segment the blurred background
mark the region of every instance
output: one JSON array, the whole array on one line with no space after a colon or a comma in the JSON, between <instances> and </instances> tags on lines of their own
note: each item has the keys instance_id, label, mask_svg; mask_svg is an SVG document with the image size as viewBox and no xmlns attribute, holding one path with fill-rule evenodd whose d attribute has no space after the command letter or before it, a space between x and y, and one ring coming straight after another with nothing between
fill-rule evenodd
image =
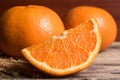
<instances>
[{"instance_id":1,"label":"blurred background","mask_svg":"<svg viewBox=\"0 0 120 80\"><path fill-rule=\"evenodd\" d=\"M3 12L7 9L14 6L23 5L40 5L48 7L52 9L57 12L62 19L64 19L64 17L69 10L74 7L84 5L95 6L103 8L109 12L114 18L115 19L117 24L118 30L116 41L120 41L120 8L119 10L120 6L120 0L0 0L0 14L1 16Z\"/></svg>"}]
</instances>

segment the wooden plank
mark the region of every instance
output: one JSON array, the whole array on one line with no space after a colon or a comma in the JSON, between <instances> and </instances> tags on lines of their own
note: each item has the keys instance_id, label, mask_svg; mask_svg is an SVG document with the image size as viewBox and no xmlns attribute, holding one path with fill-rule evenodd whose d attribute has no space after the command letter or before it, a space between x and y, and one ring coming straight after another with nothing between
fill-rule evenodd
<instances>
[{"instance_id":1,"label":"wooden plank","mask_svg":"<svg viewBox=\"0 0 120 80\"><path fill-rule=\"evenodd\" d=\"M13 78L11 79L16 78L14 79L18 78L29 79L29 78L34 79L32 78L47 79L80 79L82 80L87 79L85 80L90 79L88 80L92 79L99 80L97 79L101 80L102 79L107 80L105 79L110 80L120 80L120 43L116 42L112 45L112 46L104 51L100 52L100 53L97 57L92 65L88 68L87 69L72 75L64 77L56 78L58 77L52 77L42 73L26 61L27 60L21 59L9 58L1 55L0 58L0 79L7 78L5 79L10 78L8 79Z\"/></svg>"}]
</instances>

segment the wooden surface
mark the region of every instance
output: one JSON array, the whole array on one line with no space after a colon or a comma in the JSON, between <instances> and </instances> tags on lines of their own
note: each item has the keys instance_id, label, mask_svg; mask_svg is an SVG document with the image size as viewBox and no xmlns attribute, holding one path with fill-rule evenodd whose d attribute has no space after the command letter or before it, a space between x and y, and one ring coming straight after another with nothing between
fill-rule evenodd
<instances>
[{"instance_id":1,"label":"wooden surface","mask_svg":"<svg viewBox=\"0 0 120 80\"><path fill-rule=\"evenodd\" d=\"M0 15L6 10L9 8L14 7L12 6L16 6L20 5L18 6L27 5L39 5L46 6L52 9L59 14L62 19L64 19L65 16L68 11L74 7L84 5L95 6L103 8L109 12L115 19L118 26L118 34L116 40L119 41L120 41L120 8L119 10L120 6L120 0L6 0L8 1L4 0L0 0Z\"/></svg>"},{"instance_id":2,"label":"wooden surface","mask_svg":"<svg viewBox=\"0 0 120 80\"><path fill-rule=\"evenodd\" d=\"M100 52L100 53L95 60L91 66L85 70L82 71L72 75L64 77L58 77L60 78L54 77L52 77L42 73L30 64L25 60L24 59L20 59L8 58L4 56L1 53L0 58L0 79L6 78L7 79L13 78L17 79L15 78L30 79L37 79L35 78L40 79L76 79L85 80L83 79L88 80L92 79L99 80L97 79L102 80L120 80L120 43L116 42L111 46L111 47L104 51Z\"/></svg>"}]
</instances>

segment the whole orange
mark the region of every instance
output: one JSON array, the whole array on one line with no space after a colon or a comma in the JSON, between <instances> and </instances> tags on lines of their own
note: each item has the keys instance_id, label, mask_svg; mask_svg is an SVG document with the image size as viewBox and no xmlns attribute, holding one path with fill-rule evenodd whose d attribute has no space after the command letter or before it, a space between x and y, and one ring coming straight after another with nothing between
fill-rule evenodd
<instances>
[{"instance_id":1,"label":"whole orange","mask_svg":"<svg viewBox=\"0 0 120 80\"><path fill-rule=\"evenodd\" d=\"M7 10L2 16L0 20L0 48L6 55L16 57L20 57L22 56L21 52L21 48L22 49L26 47L30 46L34 44L36 44L53 35L58 35L60 34L64 31L64 27L63 23L58 15L52 10L48 8L43 6L33 5L29 5L27 6L19 6L13 7Z\"/></svg>"},{"instance_id":2,"label":"whole orange","mask_svg":"<svg viewBox=\"0 0 120 80\"><path fill-rule=\"evenodd\" d=\"M117 34L117 28L116 23L114 19L111 15L110 13L105 10L101 8L90 6L80 6L76 7L70 10L67 15L65 19L65 23L64 21L66 29L68 29L78 25L82 22L91 18L96 18L99 24L101 32L102 38L102 43L101 50L103 50L109 47L115 39Z\"/></svg>"}]
</instances>

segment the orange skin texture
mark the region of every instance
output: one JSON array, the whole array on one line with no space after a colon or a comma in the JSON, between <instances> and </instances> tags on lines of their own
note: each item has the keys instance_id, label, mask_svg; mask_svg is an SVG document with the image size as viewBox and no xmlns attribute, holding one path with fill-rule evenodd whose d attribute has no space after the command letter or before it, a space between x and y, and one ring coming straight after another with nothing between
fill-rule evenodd
<instances>
[{"instance_id":1,"label":"orange skin texture","mask_svg":"<svg viewBox=\"0 0 120 80\"><path fill-rule=\"evenodd\" d=\"M60 18L55 12L50 9L46 7L34 5L30 5L26 6L18 6L8 9L2 16L0 20L0 38L0 48L6 55L14 57L20 57L22 56L21 51L21 49L32 45L41 42L47 38L53 35L59 35L64 31L64 27L63 23Z\"/></svg>"},{"instance_id":2,"label":"orange skin texture","mask_svg":"<svg viewBox=\"0 0 120 80\"><path fill-rule=\"evenodd\" d=\"M101 8L89 6L80 6L75 8L74 8L68 12L67 16L66 16L64 24L65 24L66 29L68 29L78 25L82 22L91 18L96 18L99 24L101 32L102 38L102 43L101 50L104 50L109 47L112 43L113 42L115 41L117 34L117 27L116 23L114 19L111 15L110 13L109 13L105 10Z\"/></svg>"}]
</instances>

